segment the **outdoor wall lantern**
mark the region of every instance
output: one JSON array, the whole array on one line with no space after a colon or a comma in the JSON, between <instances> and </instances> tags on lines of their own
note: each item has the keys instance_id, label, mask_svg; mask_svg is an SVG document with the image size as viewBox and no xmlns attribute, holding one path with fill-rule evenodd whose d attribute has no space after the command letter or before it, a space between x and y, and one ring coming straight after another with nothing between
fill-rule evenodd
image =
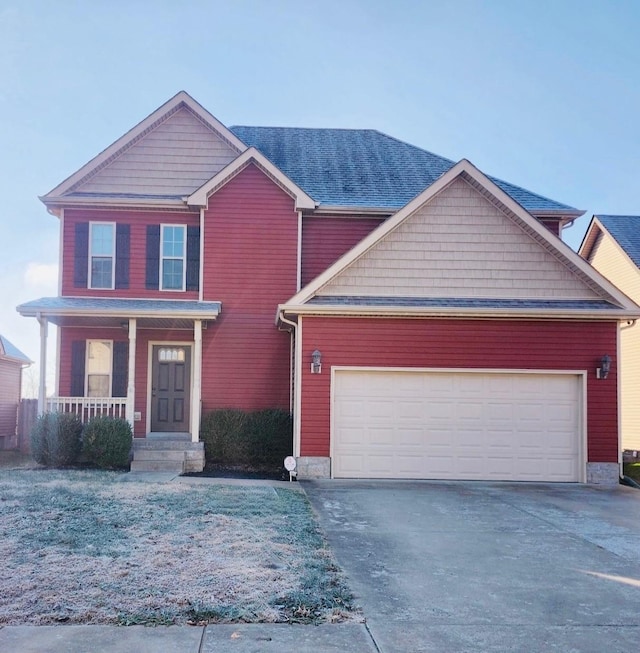
<instances>
[{"instance_id":1,"label":"outdoor wall lantern","mask_svg":"<svg viewBox=\"0 0 640 653\"><path fill-rule=\"evenodd\" d=\"M607 379L609 373L611 368L611 357L606 354L600 359L600 367L596 367L596 377L599 379Z\"/></svg>"},{"instance_id":2,"label":"outdoor wall lantern","mask_svg":"<svg viewBox=\"0 0 640 653\"><path fill-rule=\"evenodd\" d=\"M322 353L317 349L315 349L312 354L311 371L312 374L321 374L321 361Z\"/></svg>"}]
</instances>

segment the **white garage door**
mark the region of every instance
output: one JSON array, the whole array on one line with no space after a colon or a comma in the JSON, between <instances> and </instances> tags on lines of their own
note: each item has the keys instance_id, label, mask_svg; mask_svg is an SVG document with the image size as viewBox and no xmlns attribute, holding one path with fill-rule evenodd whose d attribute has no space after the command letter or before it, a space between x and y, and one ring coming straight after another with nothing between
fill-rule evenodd
<instances>
[{"instance_id":1,"label":"white garage door","mask_svg":"<svg viewBox=\"0 0 640 653\"><path fill-rule=\"evenodd\" d=\"M574 482L580 480L581 443L581 379L578 375L560 374L375 371L336 370L334 380L332 451L333 476L345 478L406 478Z\"/></svg>"}]
</instances>

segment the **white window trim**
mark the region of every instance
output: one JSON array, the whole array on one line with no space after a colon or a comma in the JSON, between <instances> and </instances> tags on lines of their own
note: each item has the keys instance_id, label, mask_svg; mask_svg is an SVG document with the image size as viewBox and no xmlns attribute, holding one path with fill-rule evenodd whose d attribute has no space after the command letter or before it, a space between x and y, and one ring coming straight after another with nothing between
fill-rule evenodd
<instances>
[{"instance_id":1,"label":"white window trim","mask_svg":"<svg viewBox=\"0 0 640 653\"><path fill-rule=\"evenodd\" d=\"M164 292L184 292L186 288L187 246L187 229L186 225L176 224L163 224L160 225L159 282L159 289ZM183 231L183 238L184 248L182 257L172 256L163 256L164 242L164 227L181 228ZM182 260L183 264L182 269L182 285L180 289L172 288L163 288L163 264L164 260Z\"/></svg>"},{"instance_id":2,"label":"white window trim","mask_svg":"<svg viewBox=\"0 0 640 653\"><path fill-rule=\"evenodd\" d=\"M116 251L116 222L103 222L98 221L89 223L88 270L88 289L105 290L111 290L115 289L115 273ZM92 234L94 225L108 225L112 227L112 253L111 257L112 261L111 283L111 287L94 287L92 273L92 260L93 256L92 249Z\"/></svg>"},{"instance_id":3,"label":"white window trim","mask_svg":"<svg viewBox=\"0 0 640 653\"><path fill-rule=\"evenodd\" d=\"M85 350L85 363L84 396L89 398L89 384L88 380L89 376L89 358L90 342L101 342L109 343L110 347L109 367L109 371L108 375L109 379L108 383L109 391L107 397L112 397L113 369L113 340L105 339L98 339L94 338L86 341Z\"/></svg>"}]
</instances>

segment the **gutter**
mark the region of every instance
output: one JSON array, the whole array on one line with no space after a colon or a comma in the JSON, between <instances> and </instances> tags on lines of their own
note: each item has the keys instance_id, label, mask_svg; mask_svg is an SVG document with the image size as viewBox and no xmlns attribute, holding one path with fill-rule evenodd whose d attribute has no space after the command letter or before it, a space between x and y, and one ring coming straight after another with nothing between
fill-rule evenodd
<instances>
[{"instance_id":1,"label":"gutter","mask_svg":"<svg viewBox=\"0 0 640 653\"><path fill-rule=\"evenodd\" d=\"M640 312L633 312L620 310L584 311L572 311L548 309L544 311L523 309L518 311L511 309L485 311L481 312L476 308L461 308L457 307L447 308L380 306L356 306L342 305L324 306L302 304L298 305L279 305L277 319L282 319L285 314L301 315L365 317L379 316L384 317L440 317L486 319L501 318L547 320L564 320L569 319L587 321L612 320L620 321L625 320L634 321L640 318Z\"/></svg>"}]
</instances>

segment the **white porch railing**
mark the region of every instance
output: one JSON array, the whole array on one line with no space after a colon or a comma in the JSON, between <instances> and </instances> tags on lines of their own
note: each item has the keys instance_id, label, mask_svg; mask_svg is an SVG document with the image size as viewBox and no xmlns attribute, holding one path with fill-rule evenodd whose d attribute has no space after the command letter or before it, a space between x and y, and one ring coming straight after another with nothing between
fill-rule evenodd
<instances>
[{"instance_id":1,"label":"white porch railing","mask_svg":"<svg viewBox=\"0 0 640 653\"><path fill-rule=\"evenodd\" d=\"M110 397L51 397L46 399L46 410L49 412L57 412L74 413L79 416L80 420L85 423L94 417L102 415L119 418L126 419L126 413L127 397L121 397L114 398Z\"/></svg>"}]
</instances>

